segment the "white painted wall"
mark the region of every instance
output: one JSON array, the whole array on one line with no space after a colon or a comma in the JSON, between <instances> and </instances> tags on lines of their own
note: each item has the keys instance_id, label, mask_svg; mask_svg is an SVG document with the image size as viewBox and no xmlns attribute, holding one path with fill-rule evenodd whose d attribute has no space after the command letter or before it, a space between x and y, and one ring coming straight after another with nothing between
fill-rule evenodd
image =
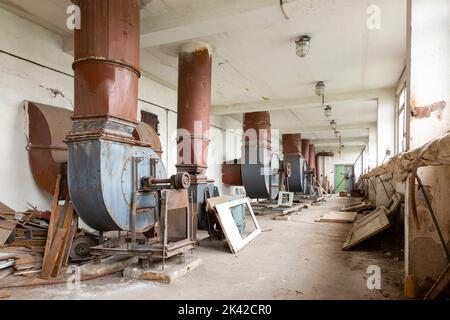
<instances>
[{"instance_id":1,"label":"white painted wall","mask_svg":"<svg viewBox=\"0 0 450 320\"><path fill-rule=\"evenodd\" d=\"M0 53L0 106L2 113L0 120L0 149L3 155L0 167L0 200L15 210L28 209L25 203L29 202L41 209L49 209L50 197L39 189L31 175L26 148L27 142L25 136L25 114L22 101L28 100L73 110L73 72L71 66L74 57L62 52L62 39L57 35L39 26L0 9L0 49L13 55L32 61L28 62L4 53ZM169 174L175 173L176 155L176 117L177 95L175 91L159 84L143 76L140 83L138 109L147 111L157 114L160 121L160 137L164 151L163 160ZM208 169L208 177L215 180L221 189L220 165L224 160L224 149L220 147L225 145L230 154L234 156L232 145L228 143L219 143L217 139L213 139L209 156L210 161L213 165ZM227 128L239 127L231 117L212 117L211 122L213 126L211 133L213 138L217 136ZM64 97L58 96L54 98L46 88L54 88L62 92ZM31 62L43 65L58 71L35 65ZM224 192L233 191L223 187Z\"/></svg>"},{"instance_id":2,"label":"white painted wall","mask_svg":"<svg viewBox=\"0 0 450 320\"><path fill-rule=\"evenodd\" d=\"M410 145L412 149L422 146L430 140L441 136L449 132L450 126L450 19L450 2L446 0L408 0L408 53L407 76L407 102L410 108L424 106L440 101L447 101L447 106L441 114L434 113L428 118L410 118ZM416 229L410 210L410 202L406 200L405 235L405 274L416 276L419 284L426 278L436 279L448 263L434 225L427 210L427 206L419 192L417 199L418 216L420 223L420 228ZM448 166L422 168L417 172L426 187L437 222L442 231L445 243L450 243L450 213L448 209L450 205L449 188L450 170ZM406 194L410 193L410 187L407 183Z\"/></svg>"},{"instance_id":3,"label":"white painted wall","mask_svg":"<svg viewBox=\"0 0 450 320\"><path fill-rule=\"evenodd\" d=\"M392 155L393 155L395 144L395 122L396 98L396 94L395 89L384 89L380 94L378 101L378 112L377 145L377 162L380 166L385 158L387 150L390 150ZM388 161L389 157L388 156L384 162Z\"/></svg>"}]
</instances>

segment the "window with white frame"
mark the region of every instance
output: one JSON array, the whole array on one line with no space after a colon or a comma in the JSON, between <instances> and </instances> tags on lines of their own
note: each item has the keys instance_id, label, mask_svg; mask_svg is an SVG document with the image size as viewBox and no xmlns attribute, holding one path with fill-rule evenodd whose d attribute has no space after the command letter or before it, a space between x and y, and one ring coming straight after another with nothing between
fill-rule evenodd
<instances>
[{"instance_id":1,"label":"window with white frame","mask_svg":"<svg viewBox=\"0 0 450 320\"><path fill-rule=\"evenodd\" d=\"M397 107L398 105L397 118L397 139L398 137L397 145L397 149L398 153L405 152L407 147L406 141L407 137L406 126L407 117L406 110L406 87L403 87L398 96Z\"/></svg>"}]
</instances>

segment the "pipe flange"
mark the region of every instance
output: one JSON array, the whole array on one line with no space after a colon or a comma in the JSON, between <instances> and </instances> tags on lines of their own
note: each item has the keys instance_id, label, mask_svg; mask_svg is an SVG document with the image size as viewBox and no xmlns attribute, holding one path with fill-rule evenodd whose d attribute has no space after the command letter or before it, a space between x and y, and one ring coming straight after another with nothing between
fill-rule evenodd
<instances>
[{"instance_id":1,"label":"pipe flange","mask_svg":"<svg viewBox=\"0 0 450 320\"><path fill-rule=\"evenodd\" d=\"M72 67L75 71L76 66L80 64L87 63L104 63L117 65L129 70L135 73L138 77L139 78L141 77L141 73L139 69L133 66L122 61L98 56L88 56L90 57L86 57L78 59L73 62Z\"/></svg>"}]
</instances>

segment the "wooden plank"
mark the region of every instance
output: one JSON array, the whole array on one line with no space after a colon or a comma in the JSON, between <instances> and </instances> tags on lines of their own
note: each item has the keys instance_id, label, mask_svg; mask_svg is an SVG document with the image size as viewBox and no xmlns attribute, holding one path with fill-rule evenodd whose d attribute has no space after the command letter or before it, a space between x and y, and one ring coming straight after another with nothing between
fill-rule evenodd
<instances>
[{"instance_id":1,"label":"wooden plank","mask_svg":"<svg viewBox=\"0 0 450 320\"><path fill-rule=\"evenodd\" d=\"M59 175L58 173L55 186L55 190L53 196L51 207L51 212L49 225L47 239L45 246L45 252L44 256L48 256L53 240L54 232L56 231L56 227L58 207L59 196L60 192L61 182L62 177L60 173Z\"/></svg>"},{"instance_id":2,"label":"wooden plank","mask_svg":"<svg viewBox=\"0 0 450 320\"><path fill-rule=\"evenodd\" d=\"M40 268L42 267L43 257L29 254L21 254L16 258L15 267L16 270L25 270L33 268Z\"/></svg>"},{"instance_id":3,"label":"wooden plank","mask_svg":"<svg viewBox=\"0 0 450 320\"><path fill-rule=\"evenodd\" d=\"M63 224L62 228L66 230L61 248L52 273L52 277L58 277L61 269L65 262L64 259L67 255L68 257L67 251L70 250L70 246L73 240L73 235L71 240L69 235L72 234L74 219L74 210L72 205L68 200L68 204L65 212Z\"/></svg>"},{"instance_id":4,"label":"wooden plank","mask_svg":"<svg viewBox=\"0 0 450 320\"><path fill-rule=\"evenodd\" d=\"M68 234L68 241L63 257L62 264L63 268L68 266L69 257L71 249L73 244L74 238L78 228L78 214L73 210L72 215L73 213L73 221L72 225Z\"/></svg>"},{"instance_id":5,"label":"wooden plank","mask_svg":"<svg viewBox=\"0 0 450 320\"><path fill-rule=\"evenodd\" d=\"M316 220L316 222L322 222L341 223L351 223L355 222L357 216L357 212L329 212L329 213L323 216Z\"/></svg>"},{"instance_id":6,"label":"wooden plank","mask_svg":"<svg viewBox=\"0 0 450 320\"><path fill-rule=\"evenodd\" d=\"M17 255L18 254L12 253L8 253L10 252L6 253L0 252L0 261L8 260L13 259L15 259Z\"/></svg>"},{"instance_id":7,"label":"wooden plank","mask_svg":"<svg viewBox=\"0 0 450 320\"><path fill-rule=\"evenodd\" d=\"M29 240L21 239L17 239L11 243L10 246L15 247L28 247L33 248L40 247L44 248L46 244L47 241L45 240Z\"/></svg>"},{"instance_id":8,"label":"wooden plank","mask_svg":"<svg viewBox=\"0 0 450 320\"><path fill-rule=\"evenodd\" d=\"M17 221L4 220L0 220L0 246L4 245L13 232L17 225Z\"/></svg>"},{"instance_id":9,"label":"wooden plank","mask_svg":"<svg viewBox=\"0 0 450 320\"><path fill-rule=\"evenodd\" d=\"M41 272L41 269L37 269L39 270L30 270L20 271L14 272L14 276L27 276L37 274Z\"/></svg>"},{"instance_id":10,"label":"wooden plank","mask_svg":"<svg viewBox=\"0 0 450 320\"><path fill-rule=\"evenodd\" d=\"M375 210L375 211L355 223L343 246L343 250L347 250L364 241L376 234L390 227L390 223L385 210Z\"/></svg>"},{"instance_id":11,"label":"wooden plank","mask_svg":"<svg viewBox=\"0 0 450 320\"><path fill-rule=\"evenodd\" d=\"M42 278L47 279L52 275L57 260L60 253L61 247L63 244L64 238L68 230L60 227L56 232L55 236L48 253L44 255L44 260L42 268Z\"/></svg>"},{"instance_id":12,"label":"wooden plank","mask_svg":"<svg viewBox=\"0 0 450 320\"><path fill-rule=\"evenodd\" d=\"M2 202L0 202L0 210L1 214L5 213L6 214L13 214L17 213L13 209L6 205Z\"/></svg>"},{"instance_id":13,"label":"wooden plank","mask_svg":"<svg viewBox=\"0 0 450 320\"><path fill-rule=\"evenodd\" d=\"M14 268L12 267L8 267L8 268L1 270L0 271L0 279L3 279L9 276L9 275L13 274L14 270Z\"/></svg>"},{"instance_id":14,"label":"wooden plank","mask_svg":"<svg viewBox=\"0 0 450 320\"><path fill-rule=\"evenodd\" d=\"M0 270L3 269L4 269L14 266L15 262L15 259L11 259L9 260L1 261L0 264Z\"/></svg>"}]
</instances>

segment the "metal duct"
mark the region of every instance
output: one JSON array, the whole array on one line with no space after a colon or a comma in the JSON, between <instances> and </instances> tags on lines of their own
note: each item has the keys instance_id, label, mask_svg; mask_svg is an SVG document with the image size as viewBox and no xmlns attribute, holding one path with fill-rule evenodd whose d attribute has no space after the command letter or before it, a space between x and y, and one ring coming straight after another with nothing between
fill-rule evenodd
<instances>
[{"instance_id":1,"label":"metal duct","mask_svg":"<svg viewBox=\"0 0 450 320\"><path fill-rule=\"evenodd\" d=\"M57 175L61 173L61 164L67 163L67 146L64 140L66 135L69 131L72 124L72 120L73 112L69 110L27 101L25 104L26 113L28 116L28 135L27 133L28 144L27 148L28 152L31 171L38 186L53 196L57 179Z\"/></svg>"},{"instance_id":2,"label":"metal duct","mask_svg":"<svg viewBox=\"0 0 450 320\"><path fill-rule=\"evenodd\" d=\"M270 112L255 112L244 114L243 128L244 132L243 139L242 156L243 162L241 169L242 181L245 187L248 196L252 198L268 199L272 200L277 198L280 187L280 160L279 156L271 153L271 135Z\"/></svg>"},{"instance_id":3,"label":"metal duct","mask_svg":"<svg viewBox=\"0 0 450 320\"><path fill-rule=\"evenodd\" d=\"M286 155L303 155L302 150L302 141L301 134L283 134L282 138L283 150L283 154Z\"/></svg>"},{"instance_id":4,"label":"metal duct","mask_svg":"<svg viewBox=\"0 0 450 320\"><path fill-rule=\"evenodd\" d=\"M68 179L70 195L75 208L82 218L91 228L101 231L111 231L118 230L131 231L132 222L130 216L134 187L142 177L166 178L165 169L158 155L151 149L149 144L137 142L133 137L137 120L137 105L140 53L140 11L139 0L76 0L75 3L80 7L82 27L75 31L75 60L73 64L75 76L75 106L72 130L67 137L68 151ZM144 232L155 226L158 201L157 194L138 192L136 203L139 214L136 218L136 232Z\"/></svg>"},{"instance_id":5,"label":"metal duct","mask_svg":"<svg viewBox=\"0 0 450 320\"><path fill-rule=\"evenodd\" d=\"M186 171L195 176L204 175L207 168L207 163L209 139L208 133L210 128L211 98L212 59L210 45L199 42L194 42L183 46L179 55L178 103L178 114L177 118L178 134L178 148L179 148L177 165L178 171ZM208 179L204 178L202 182L206 183ZM193 179L194 184L197 179Z\"/></svg>"},{"instance_id":6,"label":"metal duct","mask_svg":"<svg viewBox=\"0 0 450 320\"><path fill-rule=\"evenodd\" d=\"M309 167L310 155L309 157L310 151L310 140L304 139L302 141L302 153L308 164L308 168Z\"/></svg>"},{"instance_id":7,"label":"metal duct","mask_svg":"<svg viewBox=\"0 0 450 320\"><path fill-rule=\"evenodd\" d=\"M288 187L290 192L305 192L307 184L307 165L305 160L302 154L302 143L301 134L285 134L282 136L283 146L284 163L289 163L291 167L291 176L287 179Z\"/></svg>"},{"instance_id":8,"label":"metal duct","mask_svg":"<svg viewBox=\"0 0 450 320\"><path fill-rule=\"evenodd\" d=\"M309 159L308 163L309 169L313 171L316 177L317 177L316 164L315 154L316 154L315 150L315 146L314 144L310 144L309 147Z\"/></svg>"},{"instance_id":9,"label":"metal duct","mask_svg":"<svg viewBox=\"0 0 450 320\"><path fill-rule=\"evenodd\" d=\"M235 160L231 162L225 163L222 166L222 182L224 185L233 186L243 186L243 182L242 180L240 159Z\"/></svg>"}]
</instances>

